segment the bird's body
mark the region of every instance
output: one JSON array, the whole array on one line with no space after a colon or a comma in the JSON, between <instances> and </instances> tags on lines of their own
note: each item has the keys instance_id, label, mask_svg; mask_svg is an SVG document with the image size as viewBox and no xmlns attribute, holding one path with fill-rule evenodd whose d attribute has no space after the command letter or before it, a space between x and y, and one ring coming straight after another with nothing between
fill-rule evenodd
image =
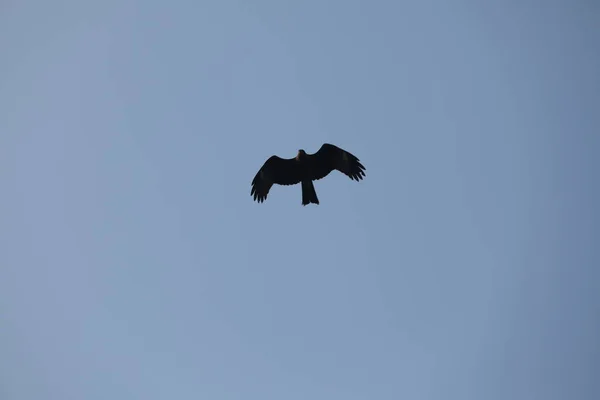
<instances>
[{"instance_id":1,"label":"bird's body","mask_svg":"<svg viewBox=\"0 0 600 400\"><path fill-rule=\"evenodd\" d=\"M269 158L257 173L252 181L251 195L259 203L265 200L273 184L290 185L301 183L302 193L302 204L306 205L311 203L320 204L312 181L321 179L328 175L332 170L337 170L345 174L351 179L359 181L365 176L365 168L354 155L336 146L325 143L315 154L308 154L300 148L296 157L289 159L284 159L274 155Z\"/></svg>"}]
</instances>

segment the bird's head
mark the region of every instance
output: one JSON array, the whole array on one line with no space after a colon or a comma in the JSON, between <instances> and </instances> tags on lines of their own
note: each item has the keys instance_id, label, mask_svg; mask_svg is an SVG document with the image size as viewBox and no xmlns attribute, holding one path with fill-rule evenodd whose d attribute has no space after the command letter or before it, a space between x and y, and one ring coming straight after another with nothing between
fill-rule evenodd
<instances>
[{"instance_id":1,"label":"bird's head","mask_svg":"<svg viewBox=\"0 0 600 400\"><path fill-rule=\"evenodd\" d=\"M304 157L305 155L306 157L306 153L303 149L299 149L297 154L296 159L300 159Z\"/></svg>"}]
</instances>

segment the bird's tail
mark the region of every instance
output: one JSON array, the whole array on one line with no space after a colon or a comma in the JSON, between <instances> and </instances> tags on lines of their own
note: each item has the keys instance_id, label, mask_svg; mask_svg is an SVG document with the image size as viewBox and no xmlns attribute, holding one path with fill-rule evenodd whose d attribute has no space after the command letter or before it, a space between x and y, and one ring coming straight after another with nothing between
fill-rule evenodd
<instances>
[{"instance_id":1,"label":"bird's tail","mask_svg":"<svg viewBox=\"0 0 600 400\"><path fill-rule=\"evenodd\" d=\"M312 181L313 180L301 181L302 193L302 205L306 205L310 203L319 204L319 202L314 185Z\"/></svg>"}]
</instances>

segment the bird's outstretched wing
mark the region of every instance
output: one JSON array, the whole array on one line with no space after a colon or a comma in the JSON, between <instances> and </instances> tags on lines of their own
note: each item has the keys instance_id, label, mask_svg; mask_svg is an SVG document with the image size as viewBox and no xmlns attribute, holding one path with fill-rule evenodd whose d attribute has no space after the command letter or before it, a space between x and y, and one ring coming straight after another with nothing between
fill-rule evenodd
<instances>
[{"instance_id":1,"label":"bird's outstretched wing","mask_svg":"<svg viewBox=\"0 0 600 400\"><path fill-rule=\"evenodd\" d=\"M299 183L301 174L298 168L298 164L295 159L284 159L274 155L266 161L257 173L251 183L252 188L251 193L255 201L260 203L265 200L273 184L287 185L291 185Z\"/></svg>"},{"instance_id":2,"label":"bird's outstretched wing","mask_svg":"<svg viewBox=\"0 0 600 400\"><path fill-rule=\"evenodd\" d=\"M341 172L346 175L351 179L357 181L362 180L365 175L365 168L360 162L358 158L352 154L332 144L324 143L316 153L308 156L311 161L311 167L310 169L313 173L312 179L315 180L321 179L328 175L331 171L336 170Z\"/></svg>"}]
</instances>

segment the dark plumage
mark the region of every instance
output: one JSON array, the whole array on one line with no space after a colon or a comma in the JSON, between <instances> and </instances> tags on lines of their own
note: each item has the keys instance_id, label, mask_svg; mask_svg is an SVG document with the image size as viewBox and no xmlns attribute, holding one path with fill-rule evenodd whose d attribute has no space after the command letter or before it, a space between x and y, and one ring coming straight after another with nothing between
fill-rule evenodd
<instances>
[{"instance_id":1,"label":"dark plumage","mask_svg":"<svg viewBox=\"0 0 600 400\"><path fill-rule=\"evenodd\" d=\"M365 175L365 168L354 155L334 145L325 143L315 154L308 154L300 148L296 157L289 159L284 159L274 155L267 160L257 173L251 183L251 194L256 202L260 203L265 200L273 184L290 185L301 183L302 193L302 206L311 203L320 204L312 181L321 179L328 175L332 170L337 170L343 173L353 180L362 180Z\"/></svg>"}]
</instances>

